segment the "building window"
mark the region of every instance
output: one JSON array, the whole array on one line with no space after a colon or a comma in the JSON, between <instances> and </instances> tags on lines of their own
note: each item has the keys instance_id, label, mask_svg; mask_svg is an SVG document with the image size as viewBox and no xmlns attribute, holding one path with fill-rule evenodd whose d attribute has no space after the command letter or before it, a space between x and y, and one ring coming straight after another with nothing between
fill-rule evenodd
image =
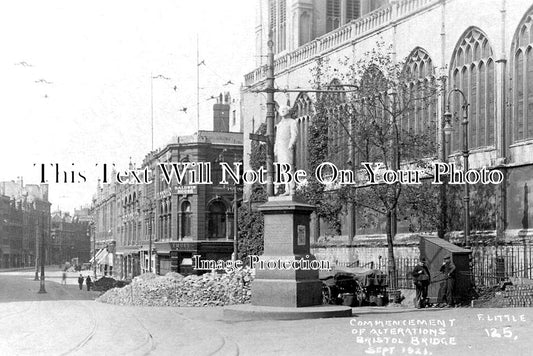
<instances>
[{"instance_id":1,"label":"building window","mask_svg":"<svg viewBox=\"0 0 533 356\"><path fill-rule=\"evenodd\" d=\"M360 17L360 0L346 0L346 23L350 22L352 20L356 19Z\"/></svg>"},{"instance_id":2,"label":"building window","mask_svg":"<svg viewBox=\"0 0 533 356\"><path fill-rule=\"evenodd\" d=\"M349 132L346 131L350 126L349 122L351 118L347 115L345 115L346 105L346 94L343 92L333 93L327 94L327 100L331 103L333 108L329 111L328 115L330 119L328 122L328 155L332 158L332 162L339 167L345 166L346 162L350 160ZM341 83L338 79L334 79L330 82L328 90L334 90L339 91L343 90Z\"/></svg>"},{"instance_id":3,"label":"building window","mask_svg":"<svg viewBox=\"0 0 533 356\"><path fill-rule=\"evenodd\" d=\"M341 14L340 0L327 0L326 7L326 32L329 32L339 27L340 26Z\"/></svg>"},{"instance_id":4,"label":"building window","mask_svg":"<svg viewBox=\"0 0 533 356\"><path fill-rule=\"evenodd\" d=\"M272 33L272 38L274 41L274 51L277 53L286 50L287 28L287 17L286 0L269 0L269 29Z\"/></svg>"},{"instance_id":5,"label":"building window","mask_svg":"<svg viewBox=\"0 0 533 356\"><path fill-rule=\"evenodd\" d=\"M226 208L224 203L220 201L215 201L209 206L208 215L208 238L225 238L226 232Z\"/></svg>"},{"instance_id":6,"label":"building window","mask_svg":"<svg viewBox=\"0 0 533 356\"><path fill-rule=\"evenodd\" d=\"M495 113L494 97L495 83L493 52L489 42L485 35L475 28L471 28L459 42L452 59L449 90L456 88L460 89L465 94L468 103L469 135L470 148L480 148L494 145ZM458 121L455 122L451 142L453 152L462 148L462 131ZM451 108L456 120L462 119L462 97L458 94L450 97Z\"/></svg>"},{"instance_id":7,"label":"building window","mask_svg":"<svg viewBox=\"0 0 533 356\"><path fill-rule=\"evenodd\" d=\"M181 221L182 237L186 237L191 236L191 223L192 211L190 202L186 201L182 203L181 208Z\"/></svg>"},{"instance_id":8,"label":"building window","mask_svg":"<svg viewBox=\"0 0 533 356\"><path fill-rule=\"evenodd\" d=\"M533 8L519 26L514 38L512 48L512 70L511 74L514 78L512 85L512 101L513 105L512 110L512 126L512 141L517 142L523 140L533 139L533 18Z\"/></svg>"},{"instance_id":9,"label":"building window","mask_svg":"<svg viewBox=\"0 0 533 356\"><path fill-rule=\"evenodd\" d=\"M232 126L235 126L236 124L236 110L233 110L232 113Z\"/></svg>"},{"instance_id":10,"label":"building window","mask_svg":"<svg viewBox=\"0 0 533 356\"><path fill-rule=\"evenodd\" d=\"M311 41L311 18L309 13L308 12L304 12L300 15L299 26L299 40L298 45L300 46Z\"/></svg>"},{"instance_id":11,"label":"building window","mask_svg":"<svg viewBox=\"0 0 533 356\"><path fill-rule=\"evenodd\" d=\"M437 110L437 95L432 89L435 85L434 69L431 59L425 50L421 48L417 48L410 53L405 63L403 75L407 83L408 91L407 100L412 102L401 122L403 131L412 132L418 134L422 133L428 129L434 129L436 124Z\"/></svg>"},{"instance_id":12,"label":"building window","mask_svg":"<svg viewBox=\"0 0 533 356\"><path fill-rule=\"evenodd\" d=\"M284 51L286 48L286 0L280 0L279 3L279 29L278 50L279 52Z\"/></svg>"},{"instance_id":13,"label":"building window","mask_svg":"<svg viewBox=\"0 0 533 356\"><path fill-rule=\"evenodd\" d=\"M296 169L301 169L308 170L307 140L310 116L312 112L312 104L310 99L304 92L298 96L292 109L293 114L298 124L298 136L296 144L295 159Z\"/></svg>"},{"instance_id":14,"label":"building window","mask_svg":"<svg viewBox=\"0 0 533 356\"><path fill-rule=\"evenodd\" d=\"M269 31L271 31L272 35L272 39L276 39L277 37L277 5L276 7L277 0L269 0ZM276 48L277 46L273 47Z\"/></svg>"}]
</instances>

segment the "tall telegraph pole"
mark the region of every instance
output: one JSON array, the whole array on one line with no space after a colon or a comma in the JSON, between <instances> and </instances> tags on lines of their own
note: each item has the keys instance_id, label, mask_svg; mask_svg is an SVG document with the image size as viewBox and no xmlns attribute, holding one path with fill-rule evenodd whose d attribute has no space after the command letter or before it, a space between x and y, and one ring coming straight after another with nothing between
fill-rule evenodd
<instances>
[{"instance_id":1,"label":"tall telegraph pole","mask_svg":"<svg viewBox=\"0 0 533 356\"><path fill-rule=\"evenodd\" d=\"M274 84L274 53L273 49L274 43L272 37L272 30L269 31L267 46L268 46L267 63L267 68L266 87L265 89L267 97L266 104L267 109L266 118L266 124L267 132L266 130L267 147L266 158L267 180L266 187L268 196L274 196L273 175L273 164L274 152L273 148L274 144L274 128L275 110L274 91L275 93Z\"/></svg>"}]
</instances>

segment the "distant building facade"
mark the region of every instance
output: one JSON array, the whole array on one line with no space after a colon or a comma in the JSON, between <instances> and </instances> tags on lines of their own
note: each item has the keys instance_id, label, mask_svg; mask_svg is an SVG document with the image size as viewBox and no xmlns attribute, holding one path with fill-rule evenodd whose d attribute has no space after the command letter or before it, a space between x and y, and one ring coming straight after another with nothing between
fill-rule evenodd
<instances>
[{"instance_id":1,"label":"distant building facade","mask_svg":"<svg viewBox=\"0 0 533 356\"><path fill-rule=\"evenodd\" d=\"M51 220L50 258L51 264L62 264L66 262L72 263L73 258L80 265L89 261L91 257L90 255L91 249L87 209L75 210L74 216L58 211L52 213Z\"/></svg>"},{"instance_id":2,"label":"distant building facade","mask_svg":"<svg viewBox=\"0 0 533 356\"><path fill-rule=\"evenodd\" d=\"M40 245L41 238L44 242L45 254L45 262L50 264L50 203L48 199L48 185L44 184L38 185L23 185L22 177L15 181L0 182L0 268L30 267L35 266L36 246Z\"/></svg>"},{"instance_id":3,"label":"distant building facade","mask_svg":"<svg viewBox=\"0 0 533 356\"><path fill-rule=\"evenodd\" d=\"M211 259L229 259L233 251L234 225L234 192L231 178L226 185L219 184L221 177L220 162L225 161L234 169L233 162L242 162L242 146L243 138L237 118L232 122L231 108L235 107L228 93L222 93L213 107L214 131L200 131L190 136L177 136L165 147L148 153L138 167L130 162L129 169L138 172L141 180L148 171L148 184L119 184L115 182L99 183L91 210L93 221L91 232L94 254L100 270L110 272L116 277L128 279L150 270L162 274L169 272L192 273L192 255L198 254ZM164 164L170 174L174 163L180 170L188 167L188 172L194 172L195 177L187 173L180 185L174 177L168 185L160 166ZM211 185L193 180L207 178L206 171L210 171Z\"/></svg>"}]
</instances>

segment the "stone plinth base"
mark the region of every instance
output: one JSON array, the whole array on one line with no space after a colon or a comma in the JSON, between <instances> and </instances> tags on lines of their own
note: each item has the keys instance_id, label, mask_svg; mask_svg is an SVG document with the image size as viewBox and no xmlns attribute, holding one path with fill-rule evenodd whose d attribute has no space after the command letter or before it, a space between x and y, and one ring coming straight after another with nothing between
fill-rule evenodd
<instances>
[{"instance_id":1,"label":"stone plinth base","mask_svg":"<svg viewBox=\"0 0 533 356\"><path fill-rule=\"evenodd\" d=\"M298 307L306 307L316 305L322 304L322 296L321 292L322 282L319 280L303 280L299 281L295 280L269 279L255 279L252 284L252 304L258 306Z\"/></svg>"},{"instance_id":2,"label":"stone plinth base","mask_svg":"<svg viewBox=\"0 0 533 356\"><path fill-rule=\"evenodd\" d=\"M323 318L348 317L352 317L352 310L350 307L342 306L324 305L309 307L298 308L259 306L245 304L243 305L236 305L224 307L223 314L224 320L228 321L263 320L288 320L311 319Z\"/></svg>"},{"instance_id":3,"label":"stone plinth base","mask_svg":"<svg viewBox=\"0 0 533 356\"><path fill-rule=\"evenodd\" d=\"M252 266L256 271L256 275L251 287L252 297L251 301L254 306L293 308L316 306L322 305L322 283L319 279L318 268L318 262L310 252L310 230L309 226L310 216L314 207L289 197L270 197L266 203L259 207L264 216L264 254Z\"/></svg>"}]
</instances>

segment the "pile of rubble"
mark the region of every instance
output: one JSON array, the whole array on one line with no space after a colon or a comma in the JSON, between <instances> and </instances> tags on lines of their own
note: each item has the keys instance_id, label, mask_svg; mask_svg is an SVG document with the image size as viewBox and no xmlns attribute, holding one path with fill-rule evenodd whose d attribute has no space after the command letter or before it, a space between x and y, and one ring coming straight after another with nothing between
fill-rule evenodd
<instances>
[{"instance_id":1,"label":"pile of rubble","mask_svg":"<svg viewBox=\"0 0 533 356\"><path fill-rule=\"evenodd\" d=\"M123 287L128 284L127 283L126 281L116 280L115 279L111 277L104 276L99 279L93 282L93 284L91 288L96 291L104 292L116 287L117 288Z\"/></svg>"},{"instance_id":2,"label":"pile of rubble","mask_svg":"<svg viewBox=\"0 0 533 356\"><path fill-rule=\"evenodd\" d=\"M108 291L97 299L101 302L122 305L165 306L218 306L249 303L251 295L251 282L253 277L250 269L243 269L225 274L217 274L207 273L200 276L192 275L185 277L177 273L170 272L164 276L160 276L150 273L135 277L130 284L122 288L115 288Z\"/></svg>"}]
</instances>

